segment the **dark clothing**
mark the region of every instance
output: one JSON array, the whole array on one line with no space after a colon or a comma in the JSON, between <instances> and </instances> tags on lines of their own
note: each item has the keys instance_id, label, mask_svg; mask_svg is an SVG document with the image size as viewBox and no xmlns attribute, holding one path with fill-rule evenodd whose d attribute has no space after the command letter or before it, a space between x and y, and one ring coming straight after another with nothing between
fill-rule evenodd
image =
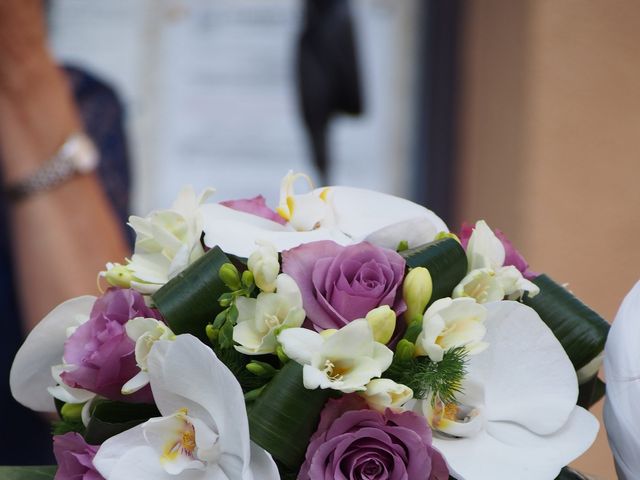
<instances>
[{"instance_id":1,"label":"dark clothing","mask_svg":"<svg viewBox=\"0 0 640 480\"><path fill-rule=\"evenodd\" d=\"M11 363L22 341L21 318L17 297L16 286L13 281L13 269L8 218L8 207L0 195L0 309L2 321L0 356L0 465L33 465L54 463L51 439L50 426L35 413L18 404L11 396L9 385L9 374ZM93 140L100 151L101 161L98 172L105 190L124 227L128 213L130 179L128 165L128 155L123 127L123 110L113 91L99 80L77 69L68 68L67 72L86 131ZM51 272L41 272L45 276Z\"/></svg>"}]
</instances>

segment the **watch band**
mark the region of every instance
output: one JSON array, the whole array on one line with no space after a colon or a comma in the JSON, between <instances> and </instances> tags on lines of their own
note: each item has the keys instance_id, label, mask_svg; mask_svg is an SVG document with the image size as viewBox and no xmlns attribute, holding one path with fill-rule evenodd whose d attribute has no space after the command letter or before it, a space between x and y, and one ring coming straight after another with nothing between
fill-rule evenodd
<instances>
[{"instance_id":1,"label":"watch band","mask_svg":"<svg viewBox=\"0 0 640 480\"><path fill-rule=\"evenodd\" d=\"M59 185L77 174L84 174L92 172L98 166L98 152L90 138L82 132L78 132L71 135L54 156L47 161L34 173L24 180L8 186L5 192L8 198L13 201L18 201L39 192L49 190Z\"/></svg>"}]
</instances>

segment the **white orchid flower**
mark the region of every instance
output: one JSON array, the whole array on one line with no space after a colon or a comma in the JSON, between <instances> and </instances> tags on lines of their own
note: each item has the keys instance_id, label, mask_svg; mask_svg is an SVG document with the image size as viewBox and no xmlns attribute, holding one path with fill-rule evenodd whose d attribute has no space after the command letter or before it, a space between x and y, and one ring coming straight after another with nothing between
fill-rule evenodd
<instances>
[{"instance_id":1,"label":"white orchid flower","mask_svg":"<svg viewBox=\"0 0 640 480\"><path fill-rule=\"evenodd\" d=\"M238 297L235 301L238 312L238 319L233 331L233 340L240 344L234 347L240 352L249 355L257 355L275 353L277 346L277 335L282 329L300 327L304 321L306 315L303 306L301 293L293 278L286 274L281 274L277 276L275 293L261 293L255 298Z\"/></svg>"},{"instance_id":2,"label":"white orchid flower","mask_svg":"<svg viewBox=\"0 0 640 480\"><path fill-rule=\"evenodd\" d=\"M122 394L131 394L145 387L149 382L147 363L148 356L153 345L156 341L163 340L173 340L177 337L165 323L153 318L137 317L128 321L125 325L125 329L127 336L135 342L135 355L137 366L141 369L136 375L122 386Z\"/></svg>"},{"instance_id":3,"label":"white orchid flower","mask_svg":"<svg viewBox=\"0 0 640 480\"><path fill-rule=\"evenodd\" d=\"M271 242L279 252L310 242L324 240L332 240L341 245L349 245L366 240L383 247L395 249L401 241L406 240L413 247L432 241L440 231L449 231L444 222L434 213L422 206L401 198L369 190L337 186L330 186L328 199L332 212L331 222L321 223L319 227L309 231L297 231L290 225L282 225L255 215L237 211L222 205L210 204L201 207L205 236L204 241L209 248L217 245L226 252L241 257L248 258L255 249L256 240L265 240ZM317 197L327 189L321 188L311 192Z\"/></svg>"},{"instance_id":4,"label":"white orchid flower","mask_svg":"<svg viewBox=\"0 0 640 480\"><path fill-rule=\"evenodd\" d=\"M129 223L136 233L135 249L131 261L125 266L131 275L131 287L145 294L152 294L205 253L200 242L203 226L201 210L203 204L215 190L206 188L198 197L192 187L184 187L170 209L154 211L146 217L130 216ZM109 271L101 273L106 277L110 276Z\"/></svg>"},{"instance_id":5,"label":"white orchid flower","mask_svg":"<svg viewBox=\"0 0 640 480\"><path fill-rule=\"evenodd\" d=\"M329 199L330 189L326 188L319 191L311 191L305 194L295 194L295 184L298 179L302 179L306 181L310 189L313 189L313 183L308 175L301 173L294 174L293 171L289 171L282 180L280 192L280 200L276 212L287 221L289 225L297 231L309 231L324 226L330 225L333 219L333 215Z\"/></svg>"},{"instance_id":6,"label":"white orchid flower","mask_svg":"<svg viewBox=\"0 0 640 480\"><path fill-rule=\"evenodd\" d=\"M604 368L607 384L604 411L604 419L611 449L615 460L619 480L640 480L640 412L637 405L640 400L640 358L639 354L640 338L640 282L638 282L626 296L619 309L608 336L605 348Z\"/></svg>"},{"instance_id":7,"label":"white orchid flower","mask_svg":"<svg viewBox=\"0 0 640 480\"><path fill-rule=\"evenodd\" d=\"M91 296L81 296L62 303L55 308L34 327L16 354L10 373L10 386L13 397L21 404L33 410L43 412L56 412L54 400L50 393L63 400L76 400L79 404L94 395L82 389L72 389L59 382L59 376L65 367L60 365L64 352L64 344L69 334L88 319L97 297Z\"/></svg>"},{"instance_id":8,"label":"white orchid flower","mask_svg":"<svg viewBox=\"0 0 640 480\"><path fill-rule=\"evenodd\" d=\"M468 266L468 273L454 289L452 294L453 298L466 297L472 297L481 303L485 303L500 300L504 298L515 299L520 298L526 291L531 297L539 293L539 287L532 282L524 278L521 273L513 266L504 266L506 252L502 243L489 227L484 220L479 220L476 224L468 243L466 251Z\"/></svg>"},{"instance_id":9,"label":"white orchid flower","mask_svg":"<svg viewBox=\"0 0 640 480\"><path fill-rule=\"evenodd\" d=\"M286 355L304 366L303 371L304 386L308 389L329 388L348 393L366 390L366 386L372 378L380 377L392 362L393 352L384 345L375 341L370 325L364 318L353 321L330 335L322 335L314 331L302 328L285 329L278 337Z\"/></svg>"},{"instance_id":10,"label":"white orchid flower","mask_svg":"<svg viewBox=\"0 0 640 480\"><path fill-rule=\"evenodd\" d=\"M391 379L381 378L377 378L371 380L366 386L366 390L360 393L365 399L370 407L382 412L389 408L396 410L402 409L403 405L413 398L413 393L412 389L402 384L397 383Z\"/></svg>"},{"instance_id":11,"label":"white orchid flower","mask_svg":"<svg viewBox=\"0 0 640 480\"><path fill-rule=\"evenodd\" d=\"M275 463L264 450L250 442L248 422L241 388L235 377L207 346L191 335L180 335L173 341L162 340L155 342L148 356L148 371L154 398L162 417L153 419L104 441L93 461L95 467L106 480L170 480L180 478L195 480L215 479L224 480L278 480L279 476Z\"/></svg>"},{"instance_id":12,"label":"white orchid flower","mask_svg":"<svg viewBox=\"0 0 640 480\"><path fill-rule=\"evenodd\" d=\"M258 240L256 244L260 247L249 256L247 264L248 268L253 274L255 283L261 291L271 293L276 289L276 279L280 271L280 264L278 258L278 253L274 245L268 242Z\"/></svg>"},{"instance_id":13,"label":"white orchid flower","mask_svg":"<svg viewBox=\"0 0 640 480\"><path fill-rule=\"evenodd\" d=\"M571 462L587 450L594 440L599 428L597 420L587 411L576 405L578 394L578 382L572 364L560 343L534 310L518 302L502 301L487 304L486 336L489 346L485 351L469 358L468 374L463 384L463 394L458 396L458 404L442 405L428 399L417 402L414 408L426 416L434 431L433 444L446 458L455 478L461 480L508 480L515 478L522 480L554 479L563 467Z\"/></svg>"},{"instance_id":14,"label":"white orchid flower","mask_svg":"<svg viewBox=\"0 0 640 480\"><path fill-rule=\"evenodd\" d=\"M434 302L423 315L423 321L422 330L416 341L416 355L427 355L433 362L441 362L446 351L456 347L465 347L469 354L476 354L481 352L489 345L483 341L486 331L484 323L487 316L487 309L472 298L443 298Z\"/></svg>"}]
</instances>

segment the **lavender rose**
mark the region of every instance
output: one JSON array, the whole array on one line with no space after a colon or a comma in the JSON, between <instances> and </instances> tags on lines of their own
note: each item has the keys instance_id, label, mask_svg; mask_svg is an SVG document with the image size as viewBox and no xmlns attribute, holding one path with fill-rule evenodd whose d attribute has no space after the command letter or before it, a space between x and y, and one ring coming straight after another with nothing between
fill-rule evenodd
<instances>
[{"instance_id":1,"label":"lavender rose","mask_svg":"<svg viewBox=\"0 0 640 480\"><path fill-rule=\"evenodd\" d=\"M502 231L495 229L494 232L496 236L501 242L505 250L505 257L504 266L515 266L527 280L532 280L539 275L531 270L528 263L519 251L515 248L511 242ZM463 223L460 233L459 238L463 247L466 249L471 235L475 227L466 223Z\"/></svg>"},{"instance_id":2,"label":"lavender rose","mask_svg":"<svg viewBox=\"0 0 640 480\"><path fill-rule=\"evenodd\" d=\"M399 254L392 250L381 248L366 242L344 247L330 241L320 241L305 244L282 253L282 270L296 281L302 293L303 305L310 323L317 331L333 328L339 329L355 319L364 318L369 311L383 305L390 306L398 316L407 309L402 297L401 287L405 269L405 261Z\"/></svg>"},{"instance_id":3,"label":"lavender rose","mask_svg":"<svg viewBox=\"0 0 640 480\"><path fill-rule=\"evenodd\" d=\"M121 395L121 387L139 372L135 358L135 342L128 337L125 330L125 325L128 320L138 317L161 319L159 313L147 307L142 296L135 290L111 288L101 297L97 299L92 309L89 320L80 326L65 342L63 359L65 364L74 366L73 370L64 372L61 376L64 383L72 387L85 389L110 399L137 402L151 402L153 399L149 385L130 395Z\"/></svg>"},{"instance_id":4,"label":"lavender rose","mask_svg":"<svg viewBox=\"0 0 640 480\"><path fill-rule=\"evenodd\" d=\"M450 476L444 457L432 445L432 434L424 418L412 412L395 413L390 408L383 413L368 409L365 401L357 395L347 395L339 399L328 401L322 413L318 429L312 437L306 453L306 457L298 476L298 480L327 480L360 478L370 480L446 480Z\"/></svg>"},{"instance_id":5,"label":"lavender rose","mask_svg":"<svg viewBox=\"0 0 640 480\"><path fill-rule=\"evenodd\" d=\"M275 222L285 226L286 222L287 221L267 206L265 199L261 194L255 197L250 199L231 200L220 202L220 204L238 211L249 213Z\"/></svg>"},{"instance_id":6,"label":"lavender rose","mask_svg":"<svg viewBox=\"0 0 640 480\"><path fill-rule=\"evenodd\" d=\"M105 480L93 465L93 459L99 447L87 444L82 436L74 432L53 437L53 451L58 465L58 469L54 480Z\"/></svg>"}]
</instances>

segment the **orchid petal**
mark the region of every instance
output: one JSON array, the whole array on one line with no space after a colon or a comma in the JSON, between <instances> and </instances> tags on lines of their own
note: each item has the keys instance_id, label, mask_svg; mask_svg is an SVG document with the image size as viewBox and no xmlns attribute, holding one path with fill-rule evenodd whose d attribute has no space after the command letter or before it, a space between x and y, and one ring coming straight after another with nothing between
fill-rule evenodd
<instances>
[{"instance_id":1,"label":"orchid petal","mask_svg":"<svg viewBox=\"0 0 640 480\"><path fill-rule=\"evenodd\" d=\"M164 479L167 474L159 465L156 458L154 462L145 462L146 458L151 455L155 456L151 448L146 446L142 425L139 425L108 439L102 444L93 460L94 465L101 475L111 480L118 480L126 477L119 477L113 473L120 462L127 464L126 457L131 455L131 453L136 452L136 459L141 463L148 463L146 470L146 474L136 478L142 480L154 478Z\"/></svg>"},{"instance_id":2,"label":"orchid petal","mask_svg":"<svg viewBox=\"0 0 640 480\"><path fill-rule=\"evenodd\" d=\"M321 228L306 232L299 232L291 230L275 222L243 212L237 211L218 204L208 204L202 207L204 239L206 245L210 247L218 246L227 253L247 258L255 251L256 241L267 241L274 245L277 250L281 251L299 246L300 244L323 240L333 240L343 245L351 243L348 237L336 230Z\"/></svg>"},{"instance_id":3,"label":"orchid petal","mask_svg":"<svg viewBox=\"0 0 640 480\"><path fill-rule=\"evenodd\" d=\"M46 412L55 412L54 400L49 394L46 388L55 386L55 382L51 374L51 367L61 362L64 350L64 344L67 338L67 328L77 326L87 320L96 298L92 296L82 296L67 301L59 305L38 323L31 332L17 353L10 372L10 385L12 394L17 401L32 410Z\"/></svg>"},{"instance_id":4,"label":"orchid petal","mask_svg":"<svg viewBox=\"0 0 640 480\"><path fill-rule=\"evenodd\" d=\"M331 188L331 203L334 209L335 219L337 228L356 241L360 241L391 225L403 226L402 230L403 234L412 222L419 224L422 235L419 241L426 243L433 240L438 232L443 231L448 232L447 226L436 214L424 207L408 200L375 191L357 188L337 186ZM379 232L380 240L389 241L389 232L385 233ZM424 222L429 223L433 228L429 230ZM417 238L407 238L408 242ZM391 248L396 248L397 244Z\"/></svg>"},{"instance_id":5,"label":"orchid petal","mask_svg":"<svg viewBox=\"0 0 640 480\"><path fill-rule=\"evenodd\" d=\"M517 302L503 301L486 304L489 314L485 324L487 329L485 340L491 346L483 352L470 358L470 379L485 385L485 415L489 421L500 421L517 423L540 435L552 434L564 425L576 404L578 393L577 377L570 361L560 343L534 310Z\"/></svg>"},{"instance_id":6,"label":"orchid petal","mask_svg":"<svg viewBox=\"0 0 640 480\"><path fill-rule=\"evenodd\" d=\"M640 471L640 431L637 427L640 423L640 412L636 406L640 395L640 360L638 356L638 339L640 335L640 282L637 282L625 298L620 307L613 323L606 342L604 365L607 382L607 395L605 400L604 417L611 449L615 459L619 478L623 480L637 479Z\"/></svg>"},{"instance_id":7,"label":"orchid petal","mask_svg":"<svg viewBox=\"0 0 640 480\"><path fill-rule=\"evenodd\" d=\"M520 480L535 480L555 478L563 467L571 462L587 450L594 440L599 428L597 420L588 412L580 407L574 407L565 425L559 430L550 435L539 436L526 429L511 423L492 422L489 428L473 437L461 438L448 438L434 437L433 444L445 457L452 471L452 475L459 480L509 480L513 478Z\"/></svg>"},{"instance_id":8,"label":"orchid petal","mask_svg":"<svg viewBox=\"0 0 640 480\"><path fill-rule=\"evenodd\" d=\"M401 221L387 226L373 232L365 237L364 240L380 247L395 250L401 242L406 241L409 248L414 248L433 241L437 234L442 230L438 230L440 224L436 224L429 218L424 216L422 217L417 217Z\"/></svg>"},{"instance_id":9,"label":"orchid petal","mask_svg":"<svg viewBox=\"0 0 640 480\"><path fill-rule=\"evenodd\" d=\"M190 416L202 419L209 424L215 424L220 439L219 443L222 454L219 463L224 464L224 457L235 457L242 462L249 459L249 435L247 417L244 408L236 408L245 402L239 383L230 371L215 355L212 350L191 335L180 335L173 341L159 341L155 343L148 357L148 370L153 396L162 415L169 415L183 408L187 408Z\"/></svg>"},{"instance_id":10,"label":"orchid petal","mask_svg":"<svg viewBox=\"0 0 640 480\"><path fill-rule=\"evenodd\" d=\"M251 471L253 474L253 480L272 479L279 479L280 477L277 467L271 456L262 448L251 441Z\"/></svg>"}]
</instances>

